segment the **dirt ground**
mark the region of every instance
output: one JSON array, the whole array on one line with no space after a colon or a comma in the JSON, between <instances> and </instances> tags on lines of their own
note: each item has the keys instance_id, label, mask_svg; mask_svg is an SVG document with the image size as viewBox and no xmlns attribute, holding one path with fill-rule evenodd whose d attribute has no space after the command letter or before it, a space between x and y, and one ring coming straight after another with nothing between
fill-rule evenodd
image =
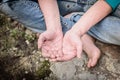
<instances>
[{"instance_id":1,"label":"dirt ground","mask_svg":"<svg viewBox=\"0 0 120 80\"><path fill-rule=\"evenodd\" d=\"M41 55L41 53L37 48L37 39L36 34L31 32L31 31L26 29L24 26L17 22L9 18L2 14L0 14L0 80L39 80L43 79L48 76L51 72L49 68L50 66L49 62L44 59Z\"/></svg>"}]
</instances>

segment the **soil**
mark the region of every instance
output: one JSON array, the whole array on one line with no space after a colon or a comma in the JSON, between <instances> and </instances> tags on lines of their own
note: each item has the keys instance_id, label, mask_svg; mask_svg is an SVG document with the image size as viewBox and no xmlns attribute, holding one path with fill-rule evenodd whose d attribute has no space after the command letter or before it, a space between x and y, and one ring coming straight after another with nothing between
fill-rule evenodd
<instances>
[{"instance_id":1,"label":"soil","mask_svg":"<svg viewBox=\"0 0 120 80\"><path fill-rule=\"evenodd\" d=\"M49 68L50 67L50 63L41 56L41 54L40 50L37 49L37 39L36 34L31 31L27 29L21 24L9 18L2 14L0 14L0 80L40 80L45 78L48 77L51 72Z\"/></svg>"}]
</instances>

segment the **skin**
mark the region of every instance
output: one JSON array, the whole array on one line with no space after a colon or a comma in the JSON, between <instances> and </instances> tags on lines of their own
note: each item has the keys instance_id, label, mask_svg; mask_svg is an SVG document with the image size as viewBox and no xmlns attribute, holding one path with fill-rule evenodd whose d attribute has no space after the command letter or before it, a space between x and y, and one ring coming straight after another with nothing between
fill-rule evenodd
<instances>
[{"instance_id":1,"label":"skin","mask_svg":"<svg viewBox=\"0 0 120 80\"><path fill-rule=\"evenodd\" d=\"M100 56L100 52L99 50L94 44L90 36L86 35L85 33L93 26L100 21L110 13L112 9L111 8L104 0L100 0L95 3L78 21L72 28L71 30L67 31L63 38L63 36L61 28L59 12L56 0L39 0L39 3L42 11L45 18L45 19L47 30L39 36L38 43L38 48L41 48L42 50L43 56L48 58L52 61L66 61L71 59L77 56L79 58L81 58L81 55L83 48L87 54L89 59L87 67L91 67L95 66ZM46 5L48 6L45 6Z\"/></svg>"},{"instance_id":2,"label":"skin","mask_svg":"<svg viewBox=\"0 0 120 80\"><path fill-rule=\"evenodd\" d=\"M46 26L47 30L39 36L38 43L38 48L41 48L42 52L42 55L47 58L54 58L63 56L62 50L63 36L62 29L60 21L60 16L56 0L38 0L42 11L43 12L46 24Z\"/></svg>"},{"instance_id":3,"label":"skin","mask_svg":"<svg viewBox=\"0 0 120 80\"><path fill-rule=\"evenodd\" d=\"M83 49L87 54L89 59L88 62L87 66L88 68L93 67L95 66L97 62L100 57L100 53L101 55L99 48L98 49L94 43L95 40L90 36L86 34L82 37L81 36L81 40L83 44Z\"/></svg>"},{"instance_id":4,"label":"skin","mask_svg":"<svg viewBox=\"0 0 120 80\"><path fill-rule=\"evenodd\" d=\"M85 40L83 40L84 41L86 42L83 42L82 43L82 39L82 38L89 29L93 26L100 21L110 13L112 9L111 8L104 0L100 0L96 2L78 21L72 28L72 29L68 31L65 35L63 39L63 51L64 55L61 59L61 60L65 59L68 54L69 56L69 50L72 53L76 54L78 58L81 58L82 46L83 48L82 44L84 43L84 46L86 46L88 43L88 46L92 45L91 46L93 47L88 47L84 47L84 50L86 51L89 59L88 63L88 67L92 67L95 66L100 56L100 50L99 52L98 48L95 47L95 44L94 46L92 41L91 43L89 36L88 38L85 38ZM87 42L88 39L89 38L89 42ZM66 48L67 46L67 50Z\"/></svg>"}]
</instances>

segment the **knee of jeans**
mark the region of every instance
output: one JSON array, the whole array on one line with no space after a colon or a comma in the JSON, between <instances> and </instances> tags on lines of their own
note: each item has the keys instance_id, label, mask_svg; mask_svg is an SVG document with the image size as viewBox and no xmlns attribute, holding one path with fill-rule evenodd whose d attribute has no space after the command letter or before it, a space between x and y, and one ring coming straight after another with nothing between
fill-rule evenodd
<instances>
[{"instance_id":1,"label":"knee of jeans","mask_svg":"<svg viewBox=\"0 0 120 80\"><path fill-rule=\"evenodd\" d=\"M107 18L98 24L91 28L88 32L88 34L101 41L105 43L115 44L116 45L120 45L120 34L119 36L120 32L119 30L120 30L119 24L120 25L119 21L120 21L119 19L111 17L109 17Z\"/></svg>"}]
</instances>

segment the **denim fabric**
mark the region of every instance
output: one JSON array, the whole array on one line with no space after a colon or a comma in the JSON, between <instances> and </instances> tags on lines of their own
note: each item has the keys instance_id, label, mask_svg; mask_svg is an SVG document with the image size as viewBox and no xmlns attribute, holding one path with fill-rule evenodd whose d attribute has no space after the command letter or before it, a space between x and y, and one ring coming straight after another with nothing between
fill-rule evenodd
<instances>
[{"instance_id":1,"label":"denim fabric","mask_svg":"<svg viewBox=\"0 0 120 80\"><path fill-rule=\"evenodd\" d=\"M41 11L37 2L33 0L34 1L30 0L18 0L16 1L15 1L4 3L0 5L0 11L7 15L8 16L14 19L23 24L28 28L32 30L34 32L38 32L40 33L46 30L46 26L45 24L43 15ZM63 18L61 15L61 20L63 32L66 33L64 32L71 28L72 24L73 26L73 21L72 23L69 19Z\"/></svg>"},{"instance_id":2,"label":"denim fabric","mask_svg":"<svg viewBox=\"0 0 120 80\"><path fill-rule=\"evenodd\" d=\"M114 17L115 16L111 16L107 17L101 21L101 22L97 24L88 31L88 35L89 34L99 40L106 43L112 43L110 44L120 45L120 18Z\"/></svg>"},{"instance_id":3,"label":"denim fabric","mask_svg":"<svg viewBox=\"0 0 120 80\"><path fill-rule=\"evenodd\" d=\"M12 2L8 2L0 4L0 11L5 14L14 19L25 25L26 27L30 29L34 32L38 32L40 33L45 31L46 30L46 26L44 21L44 17L39 7L37 0L12 0ZM120 45L120 27L120 10L119 6L113 14L112 15L114 16L109 16L107 17L103 20L97 24L88 31L88 34L103 42L108 43L110 43ZM61 22L62 26L63 33L64 33L70 29L79 19L81 15L77 14L70 17L72 18L69 19L65 19L67 18L62 17L63 16L69 13L74 12L84 12L95 3L96 0L58 0L58 3L61 16ZM4 2L8 0L3 0Z\"/></svg>"},{"instance_id":4,"label":"denim fabric","mask_svg":"<svg viewBox=\"0 0 120 80\"><path fill-rule=\"evenodd\" d=\"M113 13L112 15L120 18L120 4Z\"/></svg>"},{"instance_id":5,"label":"denim fabric","mask_svg":"<svg viewBox=\"0 0 120 80\"><path fill-rule=\"evenodd\" d=\"M58 0L59 9L62 16L63 15L64 16L65 15L72 12L84 12L88 10L96 1L97 0Z\"/></svg>"},{"instance_id":6,"label":"denim fabric","mask_svg":"<svg viewBox=\"0 0 120 80\"><path fill-rule=\"evenodd\" d=\"M115 44L116 45L120 45L120 34L119 36L120 32L120 18L113 16L109 16L105 18L100 22L91 28L87 33L97 39L105 43ZM70 20L75 23L79 20L82 15L83 14L75 14L71 16Z\"/></svg>"}]
</instances>

